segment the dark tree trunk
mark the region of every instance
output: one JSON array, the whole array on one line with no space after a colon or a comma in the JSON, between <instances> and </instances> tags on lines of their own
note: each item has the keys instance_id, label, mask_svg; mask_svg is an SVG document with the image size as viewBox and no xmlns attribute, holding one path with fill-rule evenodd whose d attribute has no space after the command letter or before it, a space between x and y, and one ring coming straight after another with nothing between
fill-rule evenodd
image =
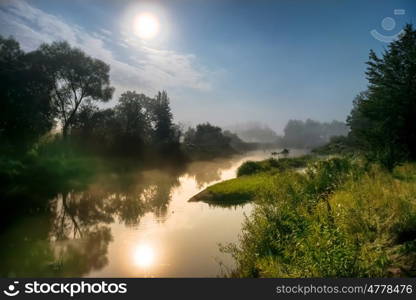
<instances>
[{"instance_id":1,"label":"dark tree trunk","mask_svg":"<svg viewBox=\"0 0 416 300\"><path fill-rule=\"evenodd\" d=\"M62 135L65 140L67 139L68 135L69 128L68 124L64 124L62 131Z\"/></svg>"}]
</instances>

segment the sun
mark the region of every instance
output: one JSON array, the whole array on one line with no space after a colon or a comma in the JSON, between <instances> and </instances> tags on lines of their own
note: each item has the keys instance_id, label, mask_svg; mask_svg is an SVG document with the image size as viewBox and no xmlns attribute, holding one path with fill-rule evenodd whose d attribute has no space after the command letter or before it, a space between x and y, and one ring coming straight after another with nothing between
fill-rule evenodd
<instances>
[{"instance_id":1,"label":"sun","mask_svg":"<svg viewBox=\"0 0 416 300\"><path fill-rule=\"evenodd\" d=\"M147 13L144 13L137 16L136 17L134 23L134 30L135 32L140 38L145 39L149 39L153 38L158 34L159 30L159 22L157 18L151 14Z\"/></svg>"},{"instance_id":2,"label":"sun","mask_svg":"<svg viewBox=\"0 0 416 300\"><path fill-rule=\"evenodd\" d=\"M152 265L154 261L155 257L155 253L153 248L147 245L139 245L135 250L133 256L134 254L134 263L137 265L141 267L148 267Z\"/></svg>"}]
</instances>

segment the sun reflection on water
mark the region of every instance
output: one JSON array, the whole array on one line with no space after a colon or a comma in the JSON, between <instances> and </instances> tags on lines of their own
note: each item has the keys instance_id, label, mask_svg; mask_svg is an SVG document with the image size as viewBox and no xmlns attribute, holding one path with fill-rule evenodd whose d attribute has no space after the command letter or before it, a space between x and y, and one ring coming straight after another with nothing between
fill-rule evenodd
<instances>
[{"instance_id":1,"label":"sun reflection on water","mask_svg":"<svg viewBox=\"0 0 416 300\"><path fill-rule=\"evenodd\" d=\"M142 245L139 245L134 249L133 258L135 265L145 268L149 267L154 264L155 258L155 250L150 245L144 244L140 244Z\"/></svg>"}]
</instances>

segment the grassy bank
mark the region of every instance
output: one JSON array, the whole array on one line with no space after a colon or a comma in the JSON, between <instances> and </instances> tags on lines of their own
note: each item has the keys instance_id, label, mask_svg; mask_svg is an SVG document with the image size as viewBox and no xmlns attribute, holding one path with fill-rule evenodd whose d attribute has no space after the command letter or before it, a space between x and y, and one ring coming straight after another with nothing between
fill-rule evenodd
<instances>
[{"instance_id":1,"label":"grassy bank","mask_svg":"<svg viewBox=\"0 0 416 300\"><path fill-rule=\"evenodd\" d=\"M236 262L236 268L229 271L229 276L238 277L346 277L403 276L416 276L416 164L408 163L396 168L391 173L375 165L369 165L357 160L342 158L331 159L311 162L305 171L301 173L291 170L258 172L212 186L207 191L217 192L217 198L226 203L228 195L231 201L236 201L239 192L257 199L253 214L246 220L239 243L222 246L222 250L232 255Z\"/></svg>"},{"instance_id":2,"label":"grassy bank","mask_svg":"<svg viewBox=\"0 0 416 300\"><path fill-rule=\"evenodd\" d=\"M254 200L260 196L264 190L268 189L273 182L273 178L284 171L289 170L299 170L305 168L309 164L317 160L316 156L305 155L301 157L276 159L272 158L261 161L246 161L237 169L237 178L232 179L221 182L208 187L204 190L190 199L191 202L200 201L222 205L231 205L243 203Z\"/></svg>"},{"instance_id":3,"label":"grassy bank","mask_svg":"<svg viewBox=\"0 0 416 300\"><path fill-rule=\"evenodd\" d=\"M209 203L214 203L220 205L232 205L244 203L254 199L260 192L262 188L270 182L270 177L265 174L257 174L250 176L245 176L238 178L227 180L210 186L190 199L191 202L197 201L201 201Z\"/></svg>"}]
</instances>

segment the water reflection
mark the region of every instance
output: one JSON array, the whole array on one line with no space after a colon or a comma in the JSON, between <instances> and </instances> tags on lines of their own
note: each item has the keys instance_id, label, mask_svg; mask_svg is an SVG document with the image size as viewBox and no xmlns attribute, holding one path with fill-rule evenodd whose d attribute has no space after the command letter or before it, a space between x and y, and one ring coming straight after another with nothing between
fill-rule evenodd
<instances>
[{"instance_id":1,"label":"water reflection","mask_svg":"<svg viewBox=\"0 0 416 300\"><path fill-rule=\"evenodd\" d=\"M233 160L219 159L207 162L205 161L200 162L196 162L190 165L187 170L188 175L194 177L199 189L208 183L216 181L220 181L222 177L221 172L226 169L229 169L233 164Z\"/></svg>"},{"instance_id":2,"label":"water reflection","mask_svg":"<svg viewBox=\"0 0 416 300\"><path fill-rule=\"evenodd\" d=\"M80 276L214 276L218 273L218 264L215 256L219 254L217 247L218 243L234 242L239 232L244 213L250 211L250 207L241 205L228 209L201 203L188 203L187 200L209 184L234 177L236 169L245 159L261 159L269 154L260 152L247 156L238 156L231 159L220 159L209 162L194 162L185 169L174 169L101 174L85 189L63 191L52 197L46 210L22 218L0 234L2 264L0 268L0 277L27 276L73 277Z\"/></svg>"},{"instance_id":3,"label":"water reflection","mask_svg":"<svg viewBox=\"0 0 416 300\"><path fill-rule=\"evenodd\" d=\"M146 244L142 244L142 245L137 246L133 254L133 259L135 264L140 267L147 267L151 266L154 262L155 258L155 249L150 246Z\"/></svg>"}]
</instances>

